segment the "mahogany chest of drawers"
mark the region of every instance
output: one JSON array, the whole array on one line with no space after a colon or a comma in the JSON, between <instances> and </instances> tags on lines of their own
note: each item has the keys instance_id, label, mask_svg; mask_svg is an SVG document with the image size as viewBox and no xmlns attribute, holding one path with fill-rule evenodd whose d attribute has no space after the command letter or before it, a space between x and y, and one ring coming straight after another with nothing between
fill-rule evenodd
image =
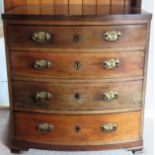
<instances>
[{"instance_id":1,"label":"mahogany chest of drawers","mask_svg":"<svg viewBox=\"0 0 155 155\"><path fill-rule=\"evenodd\" d=\"M12 1L5 0L5 12L2 16L4 21L5 36L7 56L10 97L11 113L12 135L12 150L26 150L30 148L48 149L55 150L92 150L125 149L133 151L142 150L143 146L143 118L147 64L149 34L151 15L141 10L139 1L120 0L106 1L89 1L85 0L81 1L61 1L57 0L53 1L34 2L30 1Z\"/></svg>"}]
</instances>

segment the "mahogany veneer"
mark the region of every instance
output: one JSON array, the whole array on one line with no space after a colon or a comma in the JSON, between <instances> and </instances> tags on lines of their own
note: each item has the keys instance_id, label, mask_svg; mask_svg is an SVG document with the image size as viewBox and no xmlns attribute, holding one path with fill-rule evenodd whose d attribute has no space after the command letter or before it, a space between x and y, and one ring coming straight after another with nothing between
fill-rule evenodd
<instances>
[{"instance_id":1,"label":"mahogany veneer","mask_svg":"<svg viewBox=\"0 0 155 155\"><path fill-rule=\"evenodd\" d=\"M141 0L32 0L4 0L5 4L5 12L2 16L4 21L4 25L8 71L9 87L11 111L12 135L12 151L26 150L30 148L34 148L56 150L93 150L126 149L135 152L143 149L143 123L145 92L148 50L149 35L151 16L150 14L140 9Z\"/></svg>"},{"instance_id":2,"label":"mahogany veneer","mask_svg":"<svg viewBox=\"0 0 155 155\"><path fill-rule=\"evenodd\" d=\"M110 111L118 111L127 110L125 111L140 109L142 105L142 81L138 81L114 82L104 82L95 83L97 82L81 83L76 83L72 82L68 83L59 83L53 82L49 83L45 82L40 83L36 82L28 82L14 81L13 84L13 97L15 108L19 109L18 108L29 111L34 109L40 111L46 111L47 113L55 110L63 112L67 111L84 112L86 111L93 114L94 110L107 112ZM37 92L41 92L46 91L52 94L52 98L48 100L36 101L34 97ZM103 96L104 94L110 90L118 93L118 97L111 101L106 101ZM127 88L123 86L128 84L131 88L125 89Z\"/></svg>"},{"instance_id":3,"label":"mahogany veneer","mask_svg":"<svg viewBox=\"0 0 155 155\"><path fill-rule=\"evenodd\" d=\"M11 51L11 60L12 76L23 76L32 77L53 78L72 78L77 79L81 78L85 79L96 78L109 78L120 77L139 76L143 76L144 72L143 70L144 64L144 51L136 51L132 52L128 51L124 52L125 51L115 52L108 52L104 51L99 53L96 53L94 49L94 51L90 53L76 53L78 52L70 53L58 53L54 52L50 53L46 52L47 53L30 52L24 51L26 52L19 52ZM36 60L40 60L42 59L47 60L53 64L50 68L43 71L41 70L36 70L33 66L33 65ZM104 66L104 62L107 60L114 59L112 58L119 59L120 62L118 67L112 70L107 70Z\"/></svg>"}]
</instances>

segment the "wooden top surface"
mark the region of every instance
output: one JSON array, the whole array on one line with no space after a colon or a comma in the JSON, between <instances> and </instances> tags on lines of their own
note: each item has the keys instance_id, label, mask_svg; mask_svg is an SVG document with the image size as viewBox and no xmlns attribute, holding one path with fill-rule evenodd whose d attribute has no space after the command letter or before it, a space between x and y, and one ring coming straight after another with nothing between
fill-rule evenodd
<instances>
[{"instance_id":1,"label":"wooden top surface","mask_svg":"<svg viewBox=\"0 0 155 155\"><path fill-rule=\"evenodd\" d=\"M5 12L6 13L2 14L3 19L23 19L21 18L30 19L49 19L66 18L73 18L73 17L86 19L87 18L97 18L101 19L110 16L114 17L112 16L124 15L128 16L132 15L139 16L151 17L152 16L148 13L144 11L139 8L130 8L126 6L121 6L117 5L112 7L103 5L84 5L86 6L81 8L81 6L79 5L74 5L70 6L64 5L54 5L56 6L50 5L43 5L41 6L37 5L33 5L31 6L20 6Z\"/></svg>"}]
</instances>

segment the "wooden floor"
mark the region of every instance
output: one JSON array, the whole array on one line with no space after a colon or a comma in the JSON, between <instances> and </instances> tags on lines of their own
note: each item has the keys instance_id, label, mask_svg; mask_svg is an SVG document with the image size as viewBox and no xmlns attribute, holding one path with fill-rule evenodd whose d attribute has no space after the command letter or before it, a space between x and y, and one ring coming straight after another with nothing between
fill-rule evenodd
<instances>
[{"instance_id":1,"label":"wooden floor","mask_svg":"<svg viewBox=\"0 0 155 155\"><path fill-rule=\"evenodd\" d=\"M47 151L31 149L27 152L23 152L22 155L132 155L132 153L125 150L106 151L100 151L92 152L94 151L88 152L62 152L56 151L58 152L52 151ZM0 155L12 155L9 150L9 140L8 142L9 136L9 110L7 109L0 109ZM151 119L146 119L145 122L144 139L144 147L145 145L144 153L138 155L154 155L153 140L153 134L154 128L153 130L154 125L153 124L153 120Z\"/></svg>"}]
</instances>

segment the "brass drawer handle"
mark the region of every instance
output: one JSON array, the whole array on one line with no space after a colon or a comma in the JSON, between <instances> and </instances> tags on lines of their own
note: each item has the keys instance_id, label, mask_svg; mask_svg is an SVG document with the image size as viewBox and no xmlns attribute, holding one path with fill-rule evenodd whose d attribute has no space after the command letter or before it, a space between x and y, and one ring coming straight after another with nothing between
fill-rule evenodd
<instances>
[{"instance_id":1,"label":"brass drawer handle","mask_svg":"<svg viewBox=\"0 0 155 155\"><path fill-rule=\"evenodd\" d=\"M44 123L40 123L38 126L38 131L44 134L47 133L49 133L53 131L54 127L52 124Z\"/></svg>"},{"instance_id":2,"label":"brass drawer handle","mask_svg":"<svg viewBox=\"0 0 155 155\"><path fill-rule=\"evenodd\" d=\"M51 62L47 60L36 60L35 62L34 60L33 67L34 69L39 70L45 70L50 68L51 66L52 68L52 62Z\"/></svg>"},{"instance_id":3,"label":"brass drawer handle","mask_svg":"<svg viewBox=\"0 0 155 155\"><path fill-rule=\"evenodd\" d=\"M32 40L36 42L43 43L45 43L49 41L49 40L53 40L53 38L54 38L52 34L51 34L47 32L40 31L32 33Z\"/></svg>"},{"instance_id":4,"label":"brass drawer handle","mask_svg":"<svg viewBox=\"0 0 155 155\"><path fill-rule=\"evenodd\" d=\"M73 39L75 42L79 42L81 39L80 35L78 34L74 34Z\"/></svg>"},{"instance_id":5,"label":"brass drawer handle","mask_svg":"<svg viewBox=\"0 0 155 155\"><path fill-rule=\"evenodd\" d=\"M35 93L34 98L36 101L44 100L48 100L52 99L52 94L51 93L42 91L43 92L39 92Z\"/></svg>"},{"instance_id":6,"label":"brass drawer handle","mask_svg":"<svg viewBox=\"0 0 155 155\"><path fill-rule=\"evenodd\" d=\"M106 123L108 124L103 124L101 127L102 132L107 132L108 133L113 132L117 130L117 125L113 123Z\"/></svg>"},{"instance_id":7,"label":"brass drawer handle","mask_svg":"<svg viewBox=\"0 0 155 155\"><path fill-rule=\"evenodd\" d=\"M120 62L118 59L110 59L103 62L103 64L104 68L110 70L111 69L115 69L119 66Z\"/></svg>"},{"instance_id":8,"label":"brass drawer handle","mask_svg":"<svg viewBox=\"0 0 155 155\"><path fill-rule=\"evenodd\" d=\"M118 98L118 92L108 91L110 92L106 92L102 95L102 99L105 101L111 101Z\"/></svg>"},{"instance_id":9,"label":"brass drawer handle","mask_svg":"<svg viewBox=\"0 0 155 155\"><path fill-rule=\"evenodd\" d=\"M108 41L109 42L114 42L118 40L119 40L122 35L122 33L118 31L110 31L105 33L104 34L104 40Z\"/></svg>"}]
</instances>

